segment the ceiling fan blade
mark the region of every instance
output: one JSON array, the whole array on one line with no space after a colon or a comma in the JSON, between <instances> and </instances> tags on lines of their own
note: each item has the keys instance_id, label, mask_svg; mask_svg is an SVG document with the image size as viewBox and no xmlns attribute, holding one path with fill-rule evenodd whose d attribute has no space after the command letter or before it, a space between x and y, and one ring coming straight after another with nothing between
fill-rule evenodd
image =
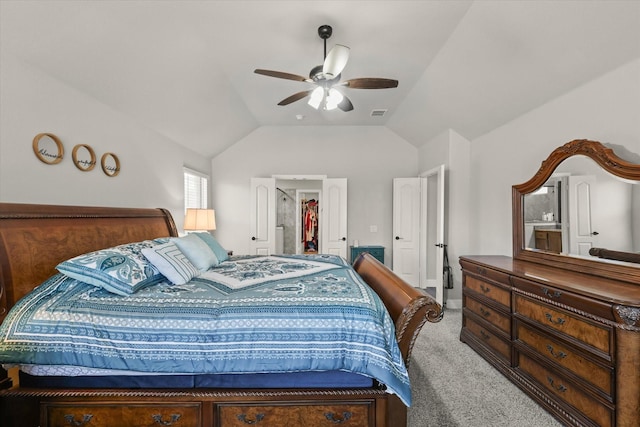
<instances>
[{"instance_id":1,"label":"ceiling fan blade","mask_svg":"<svg viewBox=\"0 0 640 427\"><path fill-rule=\"evenodd\" d=\"M296 93L284 99L278 103L278 105L283 106L287 105L304 98L310 94L313 91L309 90L308 91L304 91Z\"/></svg>"},{"instance_id":2,"label":"ceiling fan blade","mask_svg":"<svg viewBox=\"0 0 640 427\"><path fill-rule=\"evenodd\" d=\"M345 96L344 95L342 100L338 105L338 109L339 107L342 111L347 112L353 110L353 105L349 99Z\"/></svg>"},{"instance_id":3,"label":"ceiling fan blade","mask_svg":"<svg viewBox=\"0 0 640 427\"><path fill-rule=\"evenodd\" d=\"M350 49L349 47L341 45L335 45L329 52L326 57L323 64L323 73L326 77L329 80L338 76L342 72L346 65L349 57Z\"/></svg>"},{"instance_id":4,"label":"ceiling fan blade","mask_svg":"<svg viewBox=\"0 0 640 427\"><path fill-rule=\"evenodd\" d=\"M398 82L397 80L382 78L355 78L343 82L340 84L350 88L359 89L375 89L394 88L398 86Z\"/></svg>"},{"instance_id":5,"label":"ceiling fan blade","mask_svg":"<svg viewBox=\"0 0 640 427\"><path fill-rule=\"evenodd\" d=\"M294 74L276 71L260 69L256 69L253 71L257 74L279 78L307 82L311 82L312 80L302 76Z\"/></svg>"}]
</instances>

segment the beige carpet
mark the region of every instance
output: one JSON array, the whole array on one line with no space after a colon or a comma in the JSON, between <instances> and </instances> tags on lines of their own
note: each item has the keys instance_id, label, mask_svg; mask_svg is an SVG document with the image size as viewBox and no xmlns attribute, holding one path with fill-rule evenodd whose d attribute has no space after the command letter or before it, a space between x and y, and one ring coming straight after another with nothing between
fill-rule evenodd
<instances>
[{"instance_id":1,"label":"beige carpet","mask_svg":"<svg viewBox=\"0 0 640 427\"><path fill-rule=\"evenodd\" d=\"M408 412L408 427L556 427L562 425L469 347L459 340L461 324L461 310L446 310L442 321L434 324L429 323L425 325L414 346L409 372L412 383L413 403Z\"/></svg>"}]
</instances>

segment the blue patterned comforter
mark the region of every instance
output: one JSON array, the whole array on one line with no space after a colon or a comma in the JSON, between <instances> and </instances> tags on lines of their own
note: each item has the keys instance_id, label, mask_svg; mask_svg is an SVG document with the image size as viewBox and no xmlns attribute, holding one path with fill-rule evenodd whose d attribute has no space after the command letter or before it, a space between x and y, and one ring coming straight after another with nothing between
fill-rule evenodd
<instances>
[{"instance_id":1,"label":"blue patterned comforter","mask_svg":"<svg viewBox=\"0 0 640 427\"><path fill-rule=\"evenodd\" d=\"M165 373L242 373L341 370L362 374L377 379L409 406L411 398L408 375L395 339L394 325L381 300L342 258L329 255L293 256L235 257L181 286L163 282L128 296L119 296L60 274L53 276L16 304L0 328L0 364L74 365L96 368Z\"/></svg>"}]
</instances>

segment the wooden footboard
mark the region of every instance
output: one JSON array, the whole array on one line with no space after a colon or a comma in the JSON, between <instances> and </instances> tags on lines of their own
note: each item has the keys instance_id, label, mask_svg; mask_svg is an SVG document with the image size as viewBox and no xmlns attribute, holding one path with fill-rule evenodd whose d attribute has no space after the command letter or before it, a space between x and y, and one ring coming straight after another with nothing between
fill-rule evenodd
<instances>
[{"instance_id":1,"label":"wooden footboard","mask_svg":"<svg viewBox=\"0 0 640 427\"><path fill-rule=\"evenodd\" d=\"M398 427L406 425L406 408L396 396L386 393L381 387L339 390L290 389L268 390L244 389L222 390L152 390L148 389L132 390L104 389L95 390L49 389L27 389L11 383L5 370L0 372L0 411L0 425L8 427L63 426L117 426L162 425L197 427L263 425L271 427L298 425L308 427L342 424L352 426L381 427ZM55 272L55 266L60 262L75 255L128 242L178 235L175 224L169 212L161 209L78 207L0 203L0 321L16 301ZM369 254L362 254L354 264L355 270L381 297L396 325L396 335L404 360L408 364L415 339L426 321L436 322L442 318L442 310L436 301L408 285Z\"/></svg>"},{"instance_id":2,"label":"wooden footboard","mask_svg":"<svg viewBox=\"0 0 640 427\"><path fill-rule=\"evenodd\" d=\"M406 365L408 367L413 346L418 335L425 322L437 322L441 320L443 315L442 307L431 297L422 293L402 280L389 269L370 254L365 252L359 255L353 265L356 271L381 298L395 323L396 329L396 337Z\"/></svg>"}]
</instances>

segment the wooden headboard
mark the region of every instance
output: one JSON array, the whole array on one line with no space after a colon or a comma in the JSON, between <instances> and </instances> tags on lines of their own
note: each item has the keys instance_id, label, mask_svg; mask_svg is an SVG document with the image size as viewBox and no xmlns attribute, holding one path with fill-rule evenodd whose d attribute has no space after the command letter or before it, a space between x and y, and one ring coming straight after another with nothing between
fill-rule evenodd
<instances>
[{"instance_id":1,"label":"wooden headboard","mask_svg":"<svg viewBox=\"0 0 640 427\"><path fill-rule=\"evenodd\" d=\"M55 267L60 262L80 254L125 243L170 236L177 236L177 230L173 219L169 211L161 209L117 208L0 203L0 322L4 319L9 309L23 296L56 272Z\"/></svg>"}]
</instances>

